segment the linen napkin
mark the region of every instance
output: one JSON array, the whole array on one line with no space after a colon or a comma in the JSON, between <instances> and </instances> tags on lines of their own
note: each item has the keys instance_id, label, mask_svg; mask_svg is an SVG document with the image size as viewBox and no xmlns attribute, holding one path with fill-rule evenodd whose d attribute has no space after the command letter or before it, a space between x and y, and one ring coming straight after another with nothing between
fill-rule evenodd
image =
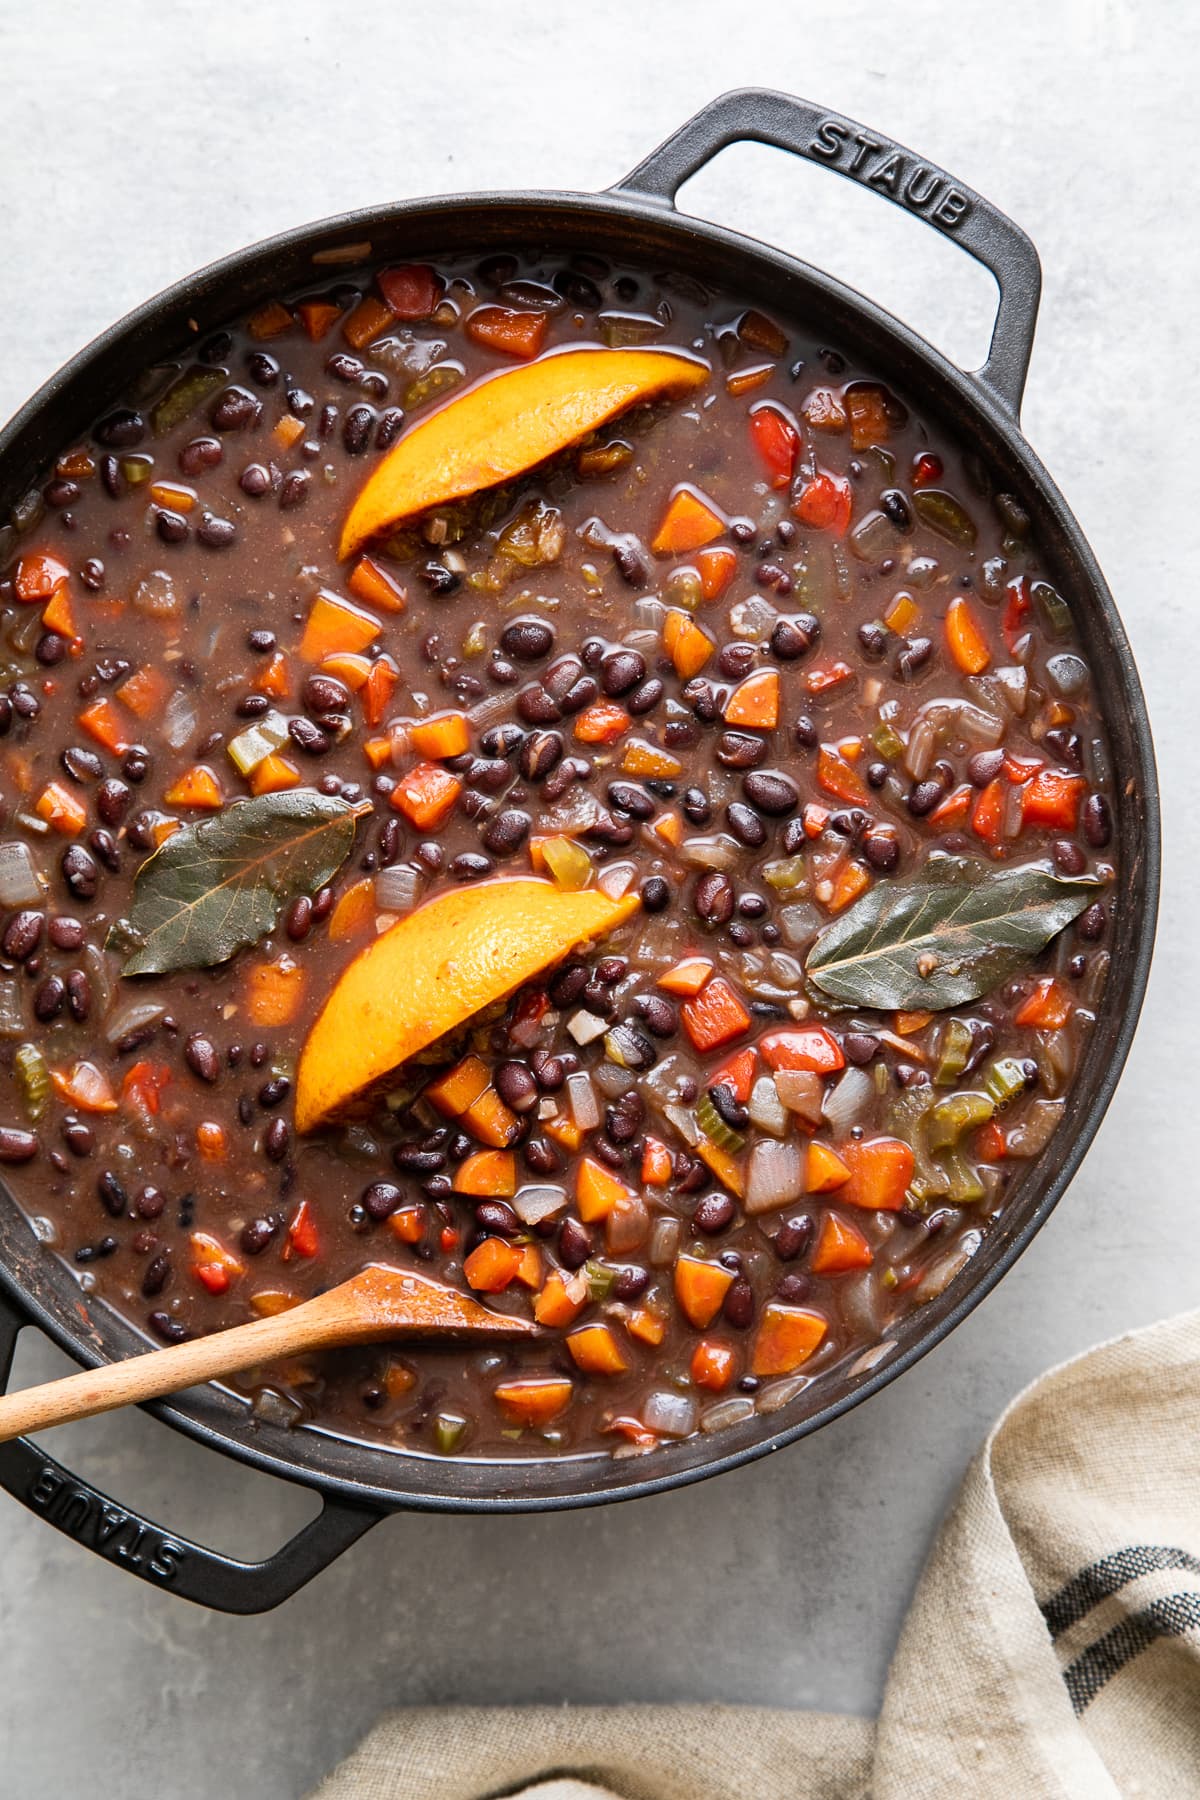
<instances>
[{"instance_id":1,"label":"linen napkin","mask_svg":"<svg viewBox=\"0 0 1200 1800\"><path fill-rule=\"evenodd\" d=\"M1002 1415L971 1466L923 1571L891 1666L879 1720L720 1705L416 1709L393 1710L318 1790L313 1800L477 1800L517 1794L525 1800L952 1800L1169 1800L1200 1795L1200 1311L1125 1335L1055 1369L1031 1385Z\"/></svg>"}]
</instances>

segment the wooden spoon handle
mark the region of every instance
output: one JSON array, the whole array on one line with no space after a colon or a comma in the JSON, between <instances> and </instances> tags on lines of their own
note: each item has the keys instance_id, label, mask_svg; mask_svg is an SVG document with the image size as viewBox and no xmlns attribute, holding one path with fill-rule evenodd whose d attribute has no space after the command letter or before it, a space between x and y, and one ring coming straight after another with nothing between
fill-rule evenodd
<instances>
[{"instance_id":1,"label":"wooden spoon handle","mask_svg":"<svg viewBox=\"0 0 1200 1800\"><path fill-rule=\"evenodd\" d=\"M234 1373L251 1365L335 1341L325 1295L285 1313L142 1354L0 1397L0 1444L18 1436L130 1404L135 1404Z\"/></svg>"}]
</instances>

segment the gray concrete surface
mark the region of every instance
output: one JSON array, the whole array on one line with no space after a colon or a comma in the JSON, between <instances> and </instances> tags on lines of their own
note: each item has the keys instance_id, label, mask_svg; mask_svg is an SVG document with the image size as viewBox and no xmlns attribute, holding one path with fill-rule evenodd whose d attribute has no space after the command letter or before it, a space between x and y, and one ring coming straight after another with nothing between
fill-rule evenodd
<instances>
[{"instance_id":1,"label":"gray concrete surface","mask_svg":"<svg viewBox=\"0 0 1200 1800\"><path fill-rule=\"evenodd\" d=\"M34 1800L74 1790L107 1797L301 1796L391 1702L721 1698L858 1711L876 1706L899 1621L938 1517L991 1418L1031 1376L1097 1339L1196 1302L1195 1112L1197 685L1183 658L1197 647L1194 87L1200 63L1196 13L1175 3L914 1L902 9L846 0L832 10L769 0L743 11L707 0L583 8L462 0L427 9L361 0L358 6L40 2L0 10L1 415L97 330L157 287L224 251L284 226L364 203L472 186L606 186L711 95L736 83L767 82L815 97L917 146L1006 207L1041 247L1047 288L1025 412L1027 430L1077 511L1123 607L1146 683L1163 767L1168 839L1159 959L1141 1030L1120 1094L1073 1190L1016 1271L953 1338L886 1394L793 1452L690 1491L600 1513L511 1519L394 1518L277 1614L244 1622L207 1615L132 1582L0 1498L0 1790ZM989 289L950 248L864 194L762 148L738 148L691 185L690 206L811 256L871 293L969 362L987 339ZM226 1464L137 1414L62 1433L60 1451L96 1482L174 1527L244 1554L268 1552L311 1510L304 1495ZM43 1378L65 1366L44 1341L22 1345L19 1378Z\"/></svg>"}]
</instances>

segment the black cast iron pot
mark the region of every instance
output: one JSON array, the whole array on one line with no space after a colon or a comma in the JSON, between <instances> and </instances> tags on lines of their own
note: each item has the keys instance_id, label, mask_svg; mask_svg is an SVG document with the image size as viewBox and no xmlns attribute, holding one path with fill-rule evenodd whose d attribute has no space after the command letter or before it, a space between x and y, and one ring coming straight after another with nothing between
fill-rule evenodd
<instances>
[{"instance_id":1,"label":"black cast iron pot","mask_svg":"<svg viewBox=\"0 0 1200 1800\"><path fill-rule=\"evenodd\" d=\"M0 517L54 457L149 365L263 300L311 280L315 254L370 243L362 258L404 260L512 248L583 249L683 272L750 299L845 346L979 455L1026 506L1056 584L1067 597L1092 667L1118 770L1117 846L1120 868L1110 981L1063 1119L1045 1154L1023 1168L1004 1210L966 1271L896 1331L893 1352L871 1370L830 1375L775 1414L622 1462L598 1455L504 1463L442 1460L259 1421L231 1393L210 1385L149 1409L203 1443L322 1493L325 1508L312 1523L264 1563L242 1564L169 1533L90 1488L25 1439L0 1447L0 1484L54 1526L153 1584L225 1611L249 1613L270 1608L299 1588L386 1513L404 1508L499 1512L583 1506L647 1495L737 1466L802 1437L884 1386L950 1332L1011 1266L1060 1198L1096 1132L1127 1054L1148 975L1158 893L1159 823L1156 777L1146 709L1130 649L1109 591L1075 520L1020 432L1018 416L1041 290L1038 257L1028 238L982 197L880 134L781 93L746 89L713 101L607 194L582 196L554 193L473 195L407 202L307 226L243 251L176 285L106 332L46 384L0 436ZM992 270L1001 298L988 358L982 369L966 375L890 315L804 262L673 210L677 188L722 148L743 139L782 147L861 182L923 219ZM0 1194L0 1379L7 1377L18 1331L35 1323L81 1363L92 1365L145 1350L145 1339L99 1300L84 1300L69 1268L41 1246L11 1198Z\"/></svg>"}]
</instances>

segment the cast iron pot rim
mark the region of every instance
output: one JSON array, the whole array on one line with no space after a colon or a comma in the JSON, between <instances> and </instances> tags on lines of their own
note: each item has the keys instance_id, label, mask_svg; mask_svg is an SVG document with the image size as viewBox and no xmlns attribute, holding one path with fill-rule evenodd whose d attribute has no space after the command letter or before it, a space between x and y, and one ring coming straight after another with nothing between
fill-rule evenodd
<instances>
[{"instance_id":1,"label":"cast iron pot rim","mask_svg":"<svg viewBox=\"0 0 1200 1800\"><path fill-rule=\"evenodd\" d=\"M1055 514L1114 641L1140 765L1136 772L1144 823L1142 878L1145 890L1129 984L1129 1002L1117 1020L1102 1010L1096 1026L1115 1024L1110 1051L1061 1166L990 1265L973 1278L969 1268L949 1283L948 1295L963 1281L962 1292L943 1307L941 1295L926 1306L932 1322L907 1346L807 1417L691 1466L670 1467L671 1445L654 1451L655 1472L612 1488L601 1478L584 1492L472 1495L412 1493L306 1467L236 1435L246 1425L246 1408L224 1389L221 1401L238 1409L228 1429L198 1417L174 1398L149 1403L145 1409L187 1435L252 1467L353 1505L385 1511L512 1512L571 1509L655 1495L750 1463L827 1425L888 1385L949 1335L1008 1272L1049 1216L1078 1170L1110 1103L1130 1048L1146 989L1156 927L1160 866L1160 812L1156 770L1145 702L1122 621L1093 553L1067 504L1021 431L1018 416L971 372L965 372L886 309L797 256L708 221L677 213L670 203L619 187L598 195L549 190L484 192L425 197L366 208L296 227L245 247L175 282L101 332L45 382L0 433L0 461L43 407L141 329L202 292L207 300L252 262L312 245L350 243L402 218L426 218L432 249L438 224L464 210L522 213L528 242L536 242L542 212L585 226L598 215L645 220L715 252L772 263L897 343L937 384L952 389L968 410L980 413L1036 491L1040 504ZM77 1361L92 1368L107 1362L34 1296L27 1294L8 1264L0 1264L0 1286L21 1313ZM381 1445L350 1439L351 1447L392 1456L401 1476L412 1459ZM332 281L355 264L323 267L313 277ZM100 1301L100 1309L128 1327L125 1317ZM630 1463L609 1461L606 1470L624 1474ZM499 1463L497 1467L519 1477L519 1464Z\"/></svg>"}]
</instances>

